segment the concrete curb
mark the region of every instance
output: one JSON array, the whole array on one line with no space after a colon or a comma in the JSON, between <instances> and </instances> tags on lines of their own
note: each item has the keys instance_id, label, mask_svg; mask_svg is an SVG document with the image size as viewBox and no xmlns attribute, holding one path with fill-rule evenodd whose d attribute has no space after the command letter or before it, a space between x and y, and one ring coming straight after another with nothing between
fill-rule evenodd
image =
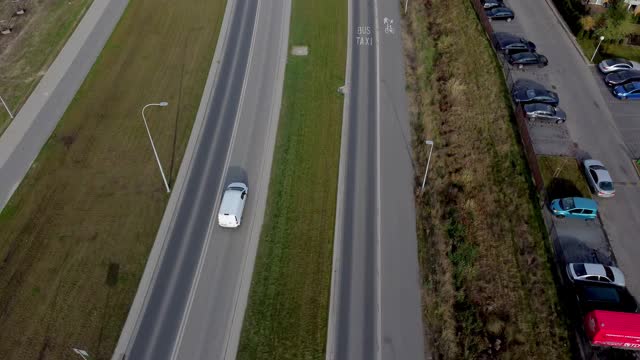
<instances>
[{"instance_id":1,"label":"concrete curb","mask_svg":"<svg viewBox=\"0 0 640 360\"><path fill-rule=\"evenodd\" d=\"M88 74L127 7L128 0L117 0L101 1L95 0L91 5L66 43L43 77L0 138L0 209L4 207L28 172L32 164L51 135Z\"/></svg>"},{"instance_id":2,"label":"concrete curb","mask_svg":"<svg viewBox=\"0 0 640 360\"><path fill-rule=\"evenodd\" d=\"M282 98L289 44L289 28L291 13L291 0L284 0L283 9L286 22L281 34L281 58L277 68L276 87L272 95L272 104L267 135L269 141L265 142L265 149L271 149L263 154L271 156L264 156L260 171L261 182L258 186L256 193L265 194L256 203L255 209L265 209L267 200L275 145L281 110ZM250 238L242 269L242 273L236 296L234 312L230 330L226 334L226 339L224 360L232 360L236 358L241 336L241 332L249 295L251 283L264 217L266 211L258 211L253 220ZM247 68L247 77L251 69ZM259 27L259 21L254 25Z\"/></svg>"},{"instance_id":3,"label":"concrete curb","mask_svg":"<svg viewBox=\"0 0 640 360\"><path fill-rule=\"evenodd\" d=\"M183 196L185 182L191 172L195 147L200 141L206 116L213 93L214 85L218 77L218 71L221 57L226 47L229 31L230 22L236 4L236 0L227 0L224 16L211 66L196 117L174 187L170 197L149 256L133 302L129 311L128 316L113 354L112 360L119 360L124 359L132 340L136 333L142 313L147 304L149 292L156 278L158 266L164 255L166 242L169 231L173 226L175 219L175 210L179 201Z\"/></svg>"},{"instance_id":4,"label":"concrete curb","mask_svg":"<svg viewBox=\"0 0 640 360\"><path fill-rule=\"evenodd\" d=\"M338 304L340 291L340 276L337 275L342 271L342 244L343 240L342 236L343 226L342 220L343 204L342 200L344 196L346 176L347 149L348 129L349 131L348 118L350 98L351 72L351 61L353 30L351 14L353 13L353 0L348 0L348 16L347 54L346 59L343 111L339 170L337 192L334 235L330 299L328 319L326 353L325 360L334 360L336 351L336 341L335 337Z\"/></svg>"}]
</instances>

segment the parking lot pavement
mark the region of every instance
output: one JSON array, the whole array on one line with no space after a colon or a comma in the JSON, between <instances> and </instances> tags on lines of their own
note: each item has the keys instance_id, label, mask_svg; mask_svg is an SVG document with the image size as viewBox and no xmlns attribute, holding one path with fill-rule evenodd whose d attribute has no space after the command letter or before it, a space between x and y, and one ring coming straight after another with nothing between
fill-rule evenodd
<instances>
[{"instance_id":1,"label":"parking lot pavement","mask_svg":"<svg viewBox=\"0 0 640 360\"><path fill-rule=\"evenodd\" d=\"M579 147L578 159L593 158L601 160L608 168L617 186L617 196L612 199L597 199L604 231L617 260L617 264L625 273L629 290L640 300L640 262L633 259L640 259L640 240L637 235L640 224L640 188L636 184L639 180L631 160L640 140L640 126L635 127L632 114L640 109L640 101L633 103L622 102L609 95L593 65L587 63L584 57L574 45L570 36L561 25L561 20L547 1L506 0L506 4L513 9L516 15L515 20L510 23L496 21L492 24L495 31L507 32L523 36L536 43L538 52L545 55L549 61L548 67L510 71L509 79L530 78L559 93L561 107L566 111L568 118L566 124L570 137ZM598 232L597 226L583 223L570 223L557 222L559 231L563 233L566 258L572 258L570 252L576 251L579 258L583 252L569 239L574 239L595 250L606 248L606 241Z\"/></svg>"},{"instance_id":2,"label":"parking lot pavement","mask_svg":"<svg viewBox=\"0 0 640 360\"><path fill-rule=\"evenodd\" d=\"M571 139L566 125L562 124L558 124L539 121L532 121L527 124L536 154L543 155L570 156L575 156L574 145Z\"/></svg>"},{"instance_id":3,"label":"parking lot pavement","mask_svg":"<svg viewBox=\"0 0 640 360\"><path fill-rule=\"evenodd\" d=\"M620 100L614 97L609 87L603 81L604 77L599 71L596 66L591 66L591 71L598 84L603 97L615 122L617 128L621 135L624 142L627 146L631 157L634 159L640 158L640 101L636 100Z\"/></svg>"}]
</instances>

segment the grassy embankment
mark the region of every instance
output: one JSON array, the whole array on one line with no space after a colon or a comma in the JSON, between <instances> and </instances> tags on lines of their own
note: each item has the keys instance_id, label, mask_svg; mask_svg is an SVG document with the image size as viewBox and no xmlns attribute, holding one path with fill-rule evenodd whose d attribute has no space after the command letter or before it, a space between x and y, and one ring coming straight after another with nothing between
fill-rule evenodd
<instances>
[{"instance_id":1,"label":"grassy embankment","mask_svg":"<svg viewBox=\"0 0 640 360\"><path fill-rule=\"evenodd\" d=\"M410 2L405 37L408 87L412 117L415 124L416 163L425 163L427 151L421 140L427 138L435 140L428 190L418 201L419 256L423 280L422 294L429 341L440 359L569 359L570 354L566 322L558 310L559 302L549 263L550 252L525 158L520 144L501 69L468 0L419 0Z\"/></svg>"},{"instance_id":2,"label":"grassy embankment","mask_svg":"<svg viewBox=\"0 0 640 360\"><path fill-rule=\"evenodd\" d=\"M343 99L335 90L343 84L346 56L347 2L338 0L314 1L293 0L289 45L309 45L309 57L289 57L286 70L283 103L279 125L265 218L239 350L238 359L324 359L332 261L332 252Z\"/></svg>"},{"instance_id":3,"label":"grassy embankment","mask_svg":"<svg viewBox=\"0 0 640 360\"><path fill-rule=\"evenodd\" d=\"M34 165L0 216L0 353L3 359L64 359L72 357L71 346L78 346L88 350L94 359L106 359L110 357L134 295L168 198L159 174L140 115L141 107L149 102L169 101L167 108L150 108L146 114L161 158L174 179L191 130L213 54L226 2L200 0L168 1L132 0L102 53Z\"/></svg>"},{"instance_id":4,"label":"grassy embankment","mask_svg":"<svg viewBox=\"0 0 640 360\"><path fill-rule=\"evenodd\" d=\"M49 1L28 2L26 14L15 18L14 32L10 35L0 36L0 94L15 115L36 86L43 75L60 51L93 0L59 1ZM0 108L0 135L10 123L10 117L3 108ZM4 15L15 10L14 4L7 1Z\"/></svg>"}]
</instances>

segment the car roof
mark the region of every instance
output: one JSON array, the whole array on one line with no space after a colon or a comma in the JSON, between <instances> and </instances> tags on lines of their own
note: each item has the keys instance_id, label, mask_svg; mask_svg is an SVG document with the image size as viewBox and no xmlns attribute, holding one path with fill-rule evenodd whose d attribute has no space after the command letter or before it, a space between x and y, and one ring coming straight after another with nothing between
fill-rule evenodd
<instances>
[{"instance_id":1,"label":"car roof","mask_svg":"<svg viewBox=\"0 0 640 360\"><path fill-rule=\"evenodd\" d=\"M632 65L632 62L626 59L622 58L610 58L612 59L607 59L606 58L605 63L610 66L619 64L623 64Z\"/></svg>"},{"instance_id":2,"label":"car roof","mask_svg":"<svg viewBox=\"0 0 640 360\"><path fill-rule=\"evenodd\" d=\"M623 78L627 79L635 77L640 77L640 70L622 70L624 71L615 72L610 75L616 75L616 77Z\"/></svg>"},{"instance_id":3,"label":"car roof","mask_svg":"<svg viewBox=\"0 0 640 360\"><path fill-rule=\"evenodd\" d=\"M490 10L490 11L494 13L503 12L507 12L512 13L512 10L506 7L497 7Z\"/></svg>"},{"instance_id":4,"label":"car roof","mask_svg":"<svg viewBox=\"0 0 640 360\"><path fill-rule=\"evenodd\" d=\"M545 110L554 110L554 107L548 104L542 103L531 103L529 104L525 104L524 107L526 111Z\"/></svg>"},{"instance_id":5,"label":"car roof","mask_svg":"<svg viewBox=\"0 0 640 360\"><path fill-rule=\"evenodd\" d=\"M241 183L232 183L227 187L225 192L224 192L219 212L225 214L236 215L236 216L240 215L241 209L243 205L240 197L241 197L242 192L247 190L246 184Z\"/></svg>"},{"instance_id":6,"label":"car roof","mask_svg":"<svg viewBox=\"0 0 640 360\"><path fill-rule=\"evenodd\" d=\"M633 90L638 89L640 88L640 81L634 81L629 83L628 83L625 85L621 85L624 86L633 87L632 91Z\"/></svg>"},{"instance_id":7,"label":"car roof","mask_svg":"<svg viewBox=\"0 0 640 360\"><path fill-rule=\"evenodd\" d=\"M586 198L576 197L574 197L573 199L576 208L578 208L597 209L597 204L594 200Z\"/></svg>"}]
</instances>

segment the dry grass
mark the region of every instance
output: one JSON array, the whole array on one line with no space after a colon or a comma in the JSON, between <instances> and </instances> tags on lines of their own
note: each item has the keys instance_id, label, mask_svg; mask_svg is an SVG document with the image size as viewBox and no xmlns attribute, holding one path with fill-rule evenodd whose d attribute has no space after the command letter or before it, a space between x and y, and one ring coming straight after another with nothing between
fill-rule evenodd
<instances>
[{"instance_id":1,"label":"dry grass","mask_svg":"<svg viewBox=\"0 0 640 360\"><path fill-rule=\"evenodd\" d=\"M4 5L0 10L0 20L8 19L14 29L11 34L0 36L0 94L15 115L34 89L49 66L58 54L93 0L77 0L69 1L47 0L20 0L20 4L27 6L27 13L21 16L10 16L16 9L12 1L5 0ZM4 109L0 107L0 135L9 124L11 119Z\"/></svg>"},{"instance_id":2,"label":"dry grass","mask_svg":"<svg viewBox=\"0 0 640 360\"><path fill-rule=\"evenodd\" d=\"M433 138L435 142L428 191L418 202L418 224L420 259L424 279L423 294L425 319L430 333L428 337L437 358L450 359L480 359L493 358L516 359L569 359L566 324L558 315L558 300L550 269L544 228L537 207L531 199L532 185L514 123L502 74L470 3L465 0L424 0L412 2L405 41L409 66L407 72L412 113L415 121L416 139ZM427 149L417 144L416 156L421 164Z\"/></svg>"},{"instance_id":3,"label":"dry grass","mask_svg":"<svg viewBox=\"0 0 640 360\"><path fill-rule=\"evenodd\" d=\"M165 0L131 0L116 29L49 140L0 217L0 356L3 360L18 359L73 359L72 346L88 349L94 360L110 358L135 293L168 198L158 172L140 115L141 108L145 103L167 100L169 107L149 109L147 116L161 160L174 178L189 137L211 62L225 5L223 0L185 0L180 2Z\"/></svg>"},{"instance_id":4,"label":"dry grass","mask_svg":"<svg viewBox=\"0 0 640 360\"><path fill-rule=\"evenodd\" d=\"M571 157L551 156L539 156L538 158L541 171L545 185L545 189L548 195L548 200L565 197L571 197L573 196L591 198L591 193L585 179L580 167L576 159Z\"/></svg>"}]
</instances>

